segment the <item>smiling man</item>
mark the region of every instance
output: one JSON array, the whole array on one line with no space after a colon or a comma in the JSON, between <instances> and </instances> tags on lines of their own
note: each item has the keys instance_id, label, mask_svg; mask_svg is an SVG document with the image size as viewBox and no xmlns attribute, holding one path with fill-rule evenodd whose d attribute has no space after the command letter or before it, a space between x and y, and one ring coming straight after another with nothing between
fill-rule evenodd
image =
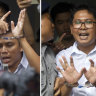
<instances>
[{"instance_id":1,"label":"smiling man","mask_svg":"<svg viewBox=\"0 0 96 96\"><path fill-rule=\"evenodd\" d=\"M96 48L96 10L87 6L88 5L82 5L74 9L71 16L71 23L70 27L71 29L71 33L74 37L76 42L70 47L65 50L62 50L56 57L56 62L58 67L57 67L60 72L62 72L57 76L62 77L63 74L63 78L66 83L67 82L66 86L64 85L61 89L61 96L95 96L96 94L96 87L95 89L96 83ZM64 86L69 90L63 91L66 90L62 88L64 88Z\"/></svg>"}]
</instances>

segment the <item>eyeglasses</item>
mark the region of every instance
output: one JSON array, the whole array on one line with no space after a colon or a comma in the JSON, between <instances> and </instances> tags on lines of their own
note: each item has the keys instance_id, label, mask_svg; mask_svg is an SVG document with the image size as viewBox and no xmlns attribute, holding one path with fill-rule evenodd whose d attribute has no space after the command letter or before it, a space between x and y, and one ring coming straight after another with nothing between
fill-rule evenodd
<instances>
[{"instance_id":1,"label":"eyeglasses","mask_svg":"<svg viewBox=\"0 0 96 96\"><path fill-rule=\"evenodd\" d=\"M80 20L73 21L73 27L78 29L79 27L80 29L83 23L85 27L89 29L94 27L94 23L96 23L96 21L93 21L88 19L83 22Z\"/></svg>"}]
</instances>

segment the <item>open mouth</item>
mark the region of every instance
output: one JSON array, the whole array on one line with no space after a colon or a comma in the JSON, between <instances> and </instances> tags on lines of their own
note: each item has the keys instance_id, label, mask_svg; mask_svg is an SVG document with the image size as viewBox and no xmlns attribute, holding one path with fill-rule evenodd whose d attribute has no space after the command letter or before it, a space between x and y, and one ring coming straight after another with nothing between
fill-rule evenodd
<instances>
[{"instance_id":1,"label":"open mouth","mask_svg":"<svg viewBox=\"0 0 96 96\"><path fill-rule=\"evenodd\" d=\"M2 63L6 63L5 64L9 62L10 61L10 57L2 57L1 59Z\"/></svg>"},{"instance_id":2,"label":"open mouth","mask_svg":"<svg viewBox=\"0 0 96 96\"><path fill-rule=\"evenodd\" d=\"M90 33L80 33L79 35L80 39L85 40L88 38L89 34Z\"/></svg>"}]
</instances>

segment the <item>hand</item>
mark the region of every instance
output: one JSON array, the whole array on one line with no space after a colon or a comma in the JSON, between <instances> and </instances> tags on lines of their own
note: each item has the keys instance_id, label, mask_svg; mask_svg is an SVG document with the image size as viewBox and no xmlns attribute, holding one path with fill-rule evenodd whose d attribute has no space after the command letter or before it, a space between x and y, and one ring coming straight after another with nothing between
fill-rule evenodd
<instances>
[{"instance_id":1,"label":"hand","mask_svg":"<svg viewBox=\"0 0 96 96\"><path fill-rule=\"evenodd\" d=\"M54 87L54 96L58 96L60 93L60 88L64 85L65 79L63 78L58 78L60 77L56 78L55 84Z\"/></svg>"},{"instance_id":2,"label":"hand","mask_svg":"<svg viewBox=\"0 0 96 96\"><path fill-rule=\"evenodd\" d=\"M65 79L65 81L69 84L77 84L78 80L80 79L83 74L83 71L84 69L81 70L79 74L79 71L78 73L74 66L72 55L70 58L70 66L69 66L65 57L63 55L62 58L64 60L64 64L60 58L59 61L61 64L64 70L65 71L61 70L58 66L57 68L58 70L62 75Z\"/></svg>"},{"instance_id":3,"label":"hand","mask_svg":"<svg viewBox=\"0 0 96 96\"><path fill-rule=\"evenodd\" d=\"M26 8L30 6L31 6L31 4L32 0L17 0L17 3L20 9Z\"/></svg>"},{"instance_id":4,"label":"hand","mask_svg":"<svg viewBox=\"0 0 96 96\"><path fill-rule=\"evenodd\" d=\"M11 25L12 35L13 33L14 37L23 36L23 29L24 23L25 13L26 9L25 9L21 10L21 11L19 15L18 21L16 26L15 26L13 21L11 21Z\"/></svg>"},{"instance_id":5,"label":"hand","mask_svg":"<svg viewBox=\"0 0 96 96\"><path fill-rule=\"evenodd\" d=\"M87 71L88 70L84 69L84 74L88 81L92 84L96 86L96 67L94 67L94 63L90 58L89 62L90 60L91 65L89 70Z\"/></svg>"},{"instance_id":6,"label":"hand","mask_svg":"<svg viewBox=\"0 0 96 96\"><path fill-rule=\"evenodd\" d=\"M65 80L64 78L58 78L60 77L56 78L55 85L54 86L54 90L56 90L62 86L64 84Z\"/></svg>"},{"instance_id":7,"label":"hand","mask_svg":"<svg viewBox=\"0 0 96 96\"><path fill-rule=\"evenodd\" d=\"M8 11L0 20L0 34L6 33L7 30L8 32L8 23L6 22L5 21L8 16L11 12L12 11Z\"/></svg>"},{"instance_id":8,"label":"hand","mask_svg":"<svg viewBox=\"0 0 96 96\"><path fill-rule=\"evenodd\" d=\"M54 43L53 44L53 49L55 53L57 53L65 48L65 47L62 41L64 37L66 34L65 32L64 34L62 34L58 41Z\"/></svg>"}]
</instances>

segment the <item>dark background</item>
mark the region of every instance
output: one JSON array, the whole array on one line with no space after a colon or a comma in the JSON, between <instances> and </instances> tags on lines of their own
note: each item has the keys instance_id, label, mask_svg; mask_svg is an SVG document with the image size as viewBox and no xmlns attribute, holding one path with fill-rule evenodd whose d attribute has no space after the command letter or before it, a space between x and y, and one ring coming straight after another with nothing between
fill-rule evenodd
<instances>
[{"instance_id":1,"label":"dark background","mask_svg":"<svg viewBox=\"0 0 96 96\"><path fill-rule=\"evenodd\" d=\"M96 0L43 0L41 1L46 1L47 2L52 6L58 2L62 1L63 2L67 2L72 3L77 5L78 4L90 4L88 5L96 7Z\"/></svg>"}]
</instances>

